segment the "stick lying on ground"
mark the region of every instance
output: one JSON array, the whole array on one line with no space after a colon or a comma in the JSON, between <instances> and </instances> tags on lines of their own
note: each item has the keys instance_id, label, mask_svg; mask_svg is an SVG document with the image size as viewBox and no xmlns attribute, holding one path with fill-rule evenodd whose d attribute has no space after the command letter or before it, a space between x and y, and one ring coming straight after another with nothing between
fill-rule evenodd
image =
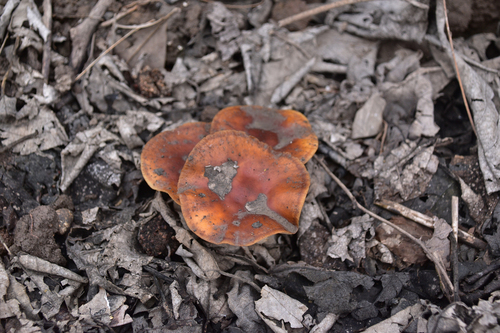
<instances>
[{"instance_id":1,"label":"stick lying on ground","mask_svg":"<svg viewBox=\"0 0 500 333\"><path fill-rule=\"evenodd\" d=\"M434 229L434 222L435 218L426 215L411 209L398 203L383 199L375 203L376 205L385 209L391 212L402 215L402 216L420 224L426 227ZM481 249L487 249L487 243L462 230L458 229L458 239L462 242L476 248Z\"/></svg>"}]
</instances>

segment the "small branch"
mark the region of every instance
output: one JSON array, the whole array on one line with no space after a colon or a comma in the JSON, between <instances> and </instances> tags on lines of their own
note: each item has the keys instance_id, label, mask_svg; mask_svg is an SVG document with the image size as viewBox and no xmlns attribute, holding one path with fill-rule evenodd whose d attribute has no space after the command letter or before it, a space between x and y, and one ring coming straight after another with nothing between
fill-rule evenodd
<instances>
[{"instance_id":1,"label":"small branch","mask_svg":"<svg viewBox=\"0 0 500 333\"><path fill-rule=\"evenodd\" d=\"M457 78L463 99L467 114L476 138L478 138L476 129L471 113L468 102L466 97L457 63L453 44L452 35L449 26L446 4L446 0L442 0L444 8L444 12L445 24L447 30L448 38L450 45L453 58L454 66Z\"/></svg>"},{"instance_id":2,"label":"small branch","mask_svg":"<svg viewBox=\"0 0 500 333\"><path fill-rule=\"evenodd\" d=\"M331 143L327 140L322 140L318 148L320 152L326 155L334 162L346 169L348 168L347 158L341 150L336 147Z\"/></svg>"},{"instance_id":3,"label":"small branch","mask_svg":"<svg viewBox=\"0 0 500 333\"><path fill-rule=\"evenodd\" d=\"M9 37L8 31L3 41L1 46L0 47L0 54L1 54L5 46L6 42Z\"/></svg>"},{"instance_id":4,"label":"small branch","mask_svg":"<svg viewBox=\"0 0 500 333\"><path fill-rule=\"evenodd\" d=\"M8 253L11 258L13 255L8 246L5 242L2 236L0 234L0 242L6 250Z\"/></svg>"},{"instance_id":5,"label":"small branch","mask_svg":"<svg viewBox=\"0 0 500 333\"><path fill-rule=\"evenodd\" d=\"M329 230L333 230L333 225L322 204L322 203L317 201L315 197L313 200L313 201L318 207L322 215L324 221L327 225Z\"/></svg>"},{"instance_id":6,"label":"small branch","mask_svg":"<svg viewBox=\"0 0 500 333\"><path fill-rule=\"evenodd\" d=\"M199 105L200 99L201 98L198 84L196 82L189 79L186 79L186 82L192 86L195 89L196 93L196 100L195 98L196 105Z\"/></svg>"},{"instance_id":7,"label":"small branch","mask_svg":"<svg viewBox=\"0 0 500 333\"><path fill-rule=\"evenodd\" d=\"M133 12L139 8L139 5L137 4L128 9L124 12L117 13L116 16L109 20L102 23L101 26L101 27L105 27L109 26L113 24L122 18L128 15Z\"/></svg>"},{"instance_id":8,"label":"small branch","mask_svg":"<svg viewBox=\"0 0 500 333\"><path fill-rule=\"evenodd\" d=\"M11 149L17 145L25 141L33 138L37 136L39 132L35 131L34 133L27 135L15 141L4 147L0 148L0 154L5 152L6 151Z\"/></svg>"},{"instance_id":9,"label":"small branch","mask_svg":"<svg viewBox=\"0 0 500 333\"><path fill-rule=\"evenodd\" d=\"M387 135L388 128L388 124L384 119L383 121L383 132L381 140L380 149L379 154L382 154L384 149L385 142Z\"/></svg>"},{"instance_id":10,"label":"small branch","mask_svg":"<svg viewBox=\"0 0 500 333\"><path fill-rule=\"evenodd\" d=\"M308 59L312 58L311 57L311 55L300 45L291 40L286 36L276 31L271 31L271 33L269 34L273 35L287 43L293 46L298 50Z\"/></svg>"},{"instance_id":11,"label":"small branch","mask_svg":"<svg viewBox=\"0 0 500 333\"><path fill-rule=\"evenodd\" d=\"M278 22L278 26L282 27L292 23L324 12L332 9L348 5L365 2L372 1L370 0L341 0L336 2L320 6L306 11L289 17L281 20ZM412 5L418 8L424 9L428 9L429 7L428 5L420 3L414 0L404 0Z\"/></svg>"},{"instance_id":12,"label":"small branch","mask_svg":"<svg viewBox=\"0 0 500 333\"><path fill-rule=\"evenodd\" d=\"M5 94L5 89L7 80L10 73L10 72L12 65L9 65L9 66L2 80L0 88L0 92L1 96L4 96Z\"/></svg>"},{"instance_id":13,"label":"small branch","mask_svg":"<svg viewBox=\"0 0 500 333\"><path fill-rule=\"evenodd\" d=\"M128 62L126 63L130 62L131 59L136 56L136 55L144 46L156 33L161 27L161 26L163 26L158 24L156 28L152 31L150 33L147 38L146 38L138 45L134 51L128 58L126 61Z\"/></svg>"},{"instance_id":14,"label":"small branch","mask_svg":"<svg viewBox=\"0 0 500 333\"><path fill-rule=\"evenodd\" d=\"M246 5L235 5L223 3L224 6L229 9L245 9L254 8L264 3L264 0L262 0L257 3ZM200 0L207 3L211 3L215 1L212 0Z\"/></svg>"},{"instance_id":15,"label":"small branch","mask_svg":"<svg viewBox=\"0 0 500 333\"><path fill-rule=\"evenodd\" d=\"M478 272L473 275L466 278L465 277L465 282L468 284L474 284L480 280L486 277L492 272L497 271L500 267L500 259L498 259L492 262L482 270Z\"/></svg>"},{"instance_id":16,"label":"small branch","mask_svg":"<svg viewBox=\"0 0 500 333\"><path fill-rule=\"evenodd\" d=\"M451 247L451 257L450 255L452 265L453 273L453 282L454 290L453 294L455 303L460 301L459 291L459 278L458 273L459 269L458 264L458 207L459 202L458 197L452 195L452 209L451 214L452 212L452 222Z\"/></svg>"},{"instance_id":17,"label":"small branch","mask_svg":"<svg viewBox=\"0 0 500 333\"><path fill-rule=\"evenodd\" d=\"M289 17L281 20L277 23L279 27L283 27L297 21L322 13L331 9L353 4L357 3L366 2L372 0L341 0L334 3L331 3L317 7L295 15Z\"/></svg>"},{"instance_id":18,"label":"small branch","mask_svg":"<svg viewBox=\"0 0 500 333\"><path fill-rule=\"evenodd\" d=\"M418 212L398 203L384 199L383 199L375 203L376 205L394 213L399 214L409 219L426 227L434 229L434 218ZM467 233L462 230L458 229L457 231L458 239L464 243L470 246L480 249L486 249L488 244L476 237Z\"/></svg>"},{"instance_id":19,"label":"small branch","mask_svg":"<svg viewBox=\"0 0 500 333\"><path fill-rule=\"evenodd\" d=\"M43 19L43 23L50 32L48 35L43 47L42 70L42 74L46 83L48 83L50 72L51 53L52 31L52 7L51 0L43 0L43 12L44 10Z\"/></svg>"},{"instance_id":20,"label":"small branch","mask_svg":"<svg viewBox=\"0 0 500 333\"><path fill-rule=\"evenodd\" d=\"M167 316L169 315L171 316L172 315L168 310L168 304L161 284L157 276L153 275L153 279L155 284L155 286L159 294L160 294L161 306L165 312Z\"/></svg>"},{"instance_id":21,"label":"small branch","mask_svg":"<svg viewBox=\"0 0 500 333\"><path fill-rule=\"evenodd\" d=\"M7 71L5 73L0 86L0 92L1 96L4 96L5 94L6 83L9 75L12 68L12 64L9 64ZM16 52L19 46L20 42L20 38L18 35L15 40L14 47L14 53ZM3 42L2 47L2 51L3 49L6 41L8 37L8 34L7 34Z\"/></svg>"},{"instance_id":22,"label":"small branch","mask_svg":"<svg viewBox=\"0 0 500 333\"><path fill-rule=\"evenodd\" d=\"M429 5L422 3L417 0L404 0L407 2L418 8L422 9L427 10L429 9Z\"/></svg>"},{"instance_id":23,"label":"small branch","mask_svg":"<svg viewBox=\"0 0 500 333\"><path fill-rule=\"evenodd\" d=\"M141 267L143 268L143 270L147 271L147 272L156 277L159 278L168 283L171 283L176 280L175 279L164 274L146 265Z\"/></svg>"},{"instance_id":24,"label":"small branch","mask_svg":"<svg viewBox=\"0 0 500 333\"><path fill-rule=\"evenodd\" d=\"M242 282L246 283L252 287L257 291L260 293L261 292L261 288L255 283L254 282L238 276L233 274L218 270L218 274L219 273L222 275L236 279Z\"/></svg>"}]
</instances>

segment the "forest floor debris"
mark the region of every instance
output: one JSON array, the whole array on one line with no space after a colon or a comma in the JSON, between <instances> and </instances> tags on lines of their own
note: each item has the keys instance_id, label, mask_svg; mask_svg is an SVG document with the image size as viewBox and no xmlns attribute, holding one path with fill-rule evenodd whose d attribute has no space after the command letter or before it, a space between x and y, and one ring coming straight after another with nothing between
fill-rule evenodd
<instances>
[{"instance_id":1,"label":"forest floor debris","mask_svg":"<svg viewBox=\"0 0 500 333\"><path fill-rule=\"evenodd\" d=\"M441 0L376 1L246 0L236 3L202 0L137 1L99 0L88 4L70 0L0 0L0 141L0 315L2 332L53 331L278 332L422 332L499 330L500 187L498 121L500 82L500 5L492 0L448 2ZM253 245L243 247L208 243L189 230L178 204L147 186L140 171L142 147L156 134L195 121L211 122L220 109L236 105L258 105L268 108L296 110L306 116L319 140L319 149L306 166L311 182L296 235L273 235ZM447 23L453 35L451 48Z\"/></svg>"}]
</instances>

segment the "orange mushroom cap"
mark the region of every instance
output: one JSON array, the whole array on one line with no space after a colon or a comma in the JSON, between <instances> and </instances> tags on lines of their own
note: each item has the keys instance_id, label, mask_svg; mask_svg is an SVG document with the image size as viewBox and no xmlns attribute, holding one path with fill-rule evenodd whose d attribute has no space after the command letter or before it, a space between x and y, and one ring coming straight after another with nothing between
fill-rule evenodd
<instances>
[{"instance_id":1,"label":"orange mushroom cap","mask_svg":"<svg viewBox=\"0 0 500 333\"><path fill-rule=\"evenodd\" d=\"M201 139L209 134L210 124L202 122L193 122L184 124L171 131L165 131L158 134L146 143L141 154L141 170L144 178L150 187L155 190L168 193L175 202L180 204L179 198L177 192L177 186L180 173L190 152L193 148Z\"/></svg>"},{"instance_id":2,"label":"orange mushroom cap","mask_svg":"<svg viewBox=\"0 0 500 333\"><path fill-rule=\"evenodd\" d=\"M211 133L223 130L234 130L243 131L253 136L272 147L276 150L282 152L287 152L300 160L305 164L314 154L318 147L318 139L313 130L307 118L299 112L292 110L280 110L256 106L232 106L222 110L213 118L211 129Z\"/></svg>"},{"instance_id":3,"label":"orange mushroom cap","mask_svg":"<svg viewBox=\"0 0 500 333\"><path fill-rule=\"evenodd\" d=\"M247 246L271 235L279 233L294 234L298 229L299 219L301 211L310 183L309 175L304 165L296 158L287 153L277 152L262 142L240 131L227 130L210 134L199 142L192 150L181 172L178 188L182 212L188 226L193 232L203 239L213 243L223 243L240 246Z\"/></svg>"}]
</instances>

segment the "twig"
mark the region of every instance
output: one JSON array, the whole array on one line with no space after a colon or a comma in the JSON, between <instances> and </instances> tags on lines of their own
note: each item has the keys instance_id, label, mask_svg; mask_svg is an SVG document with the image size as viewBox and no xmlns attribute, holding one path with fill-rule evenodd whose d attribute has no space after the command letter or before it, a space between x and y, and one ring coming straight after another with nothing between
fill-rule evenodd
<instances>
[{"instance_id":1,"label":"twig","mask_svg":"<svg viewBox=\"0 0 500 333\"><path fill-rule=\"evenodd\" d=\"M453 285L442 262L434 253L430 251L424 243L405 230L398 226L372 212L360 204L358 202L354 196L344 184L332 173L324 162L320 160L317 156L313 156L318 163L322 166L327 173L347 195L352 202L354 206L374 218L398 231L406 236L422 248L427 257L433 262L440 279L444 294L448 297L452 295Z\"/></svg>"},{"instance_id":2,"label":"twig","mask_svg":"<svg viewBox=\"0 0 500 333\"><path fill-rule=\"evenodd\" d=\"M156 277L161 279L168 283L172 283L174 280L174 278L168 276L162 273L161 273L153 268L146 265L141 267L144 269L142 270L144 270Z\"/></svg>"},{"instance_id":3,"label":"twig","mask_svg":"<svg viewBox=\"0 0 500 333\"><path fill-rule=\"evenodd\" d=\"M434 227L434 218L430 217L426 215L411 209L405 206L395 202L383 199L375 203L376 205L394 213L399 214L409 219L426 227L433 229ZM487 249L487 244L483 241L459 229L457 230L458 239L464 243L479 249Z\"/></svg>"},{"instance_id":4,"label":"twig","mask_svg":"<svg viewBox=\"0 0 500 333\"><path fill-rule=\"evenodd\" d=\"M473 130L476 137L478 137L474 122L471 113L468 102L466 97L457 63L453 44L452 35L449 26L448 18L447 13L446 0L442 0L444 8L444 12L445 24L447 30L448 38L450 45L453 58L454 66L457 78L460 88L463 99L467 114Z\"/></svg>"},{"instance_id":5,"label":"twig","mask_svg":"<svg viewBox=\"0 0 500 333\"><path fill-rule=\"evenodd\" d=\"M103 52L90 64L74 79L77 81L91 69L100 59L114 49L118 45L130 36L136 32L142 29L150 27L160 23L166 20L176 13L181 10L178 8L174 8L173 10L163 17L155 21L151 22L138 26L129 32L117 41L106 50Z\"/></svg>"},{"instance_id":6,"label":"twig","mask_svg":"<svg viewBox=\"0 0 500 333\"><path fill-rule=\"evenodd\" d=\"M6 250L8 253L11 258L13 255L8 246L5 242L2 236L0 234L0 242Z\"/></svg>"},{"instance_id":7,"label":"twig","mask_svg":"<svg viewBox=\"0 0 500 333\"><path fill-rule=\"evenodd\" d=\"M0 88L0 93L3 97L5 94L5 89L7 80L9 75L12 68L12 64L9 64L9 66L2 80ZM19 46L20 42L20 38L18 35L15 40L13 53L15 53L17 50ZM2 48L5 43L7 36L3 43Z\"/></svg>"},{"instance_id":8,"label":"twig","mask_svg":"<svg viewBox=\"0 0 500 333\"><path fill-rule=\"evenodd\" d=\"M322 140L322 143L320 143L318 148L320 152L326 155L333 161L341 166L345 169L348 167L347 158L341 150L336 147L331 143L327 140Z\"/></svg>"},{"instance_id":9,"label":"twig","mask_svg":"<svg viewBox=\"0 0 500 333\"><path fill-rule=\"evenodd\" d=\"M149 34L147 38L144 39L136 48L126 61L128 62L126 63L130 62L130 61L144 46L156 33L161 27L162 26L158 24L154 30Z\"/></svg>"},{"instance_id":10,"label":"twig","mask_svg":"<svg viewBox=\"0 0 500 333\"><path fill-rule=\"evenodd\" d=\"M429 5L422 3L416 0L403 0L409 3L418 8L427 10L428 8L429 10Z\"/></svg>"},{"instance_id":11,"label":"twig","mask_svg":"<svg viewBox=\"0 0 500 333\"><path fill-rule=\"evenodd\" d=\"M383 133L382 135L380 147L379 154L382 154L387 134L388 128L388 124L384 119L383 121Z\"/></svg>"},{"instance_id":12,"label":"twig","mask_svg":"<svg viewBox=\"0 0 500 333\"><path fill-rule=\"evenodd\" d=\"M469 294L477 291L484 287L491 281L493 277L497 275L495 272L491 271L491 272L485 275L478 279L472 284L468 284L464 285L463 290L464 293ZM497 266L495 270L499 268Z\"/></svg>"},{"instance_id":13,"label":"twig","mask_svg":"<svg viewBox=\"0 0 500 333\"><path fill-rule=\"evenodd\" d=\"M113 24L122 18L128 15L133 12L139 8L139 6L140 5L136 4L124 12L117 13L116 16L109 20L102 23L101 26L101 27L105 27L109 26Z\"/></svg>"},{"instance_id":14,"label":"twig","mask_svg":"<svg viewBox=\"0 0 500 333\"><path fill-rule=\"evenodd\" d=\"M168 317L173 317L173 312L170 308L166 298L165 295L164 291L161 284L160 283L158 276L153 274L153 276L154 282L158 292L160 295L161 302L161 306L165 313Z\"/></svg>"},{"instance_id":15,"label":"twig","mask_svg":"<svg viewBox=\"0 0 500 333\"><path fill-rule=\"evenodd\" d=\"M273 35L287 43L293 46L298 50L308 59L312 58L311 57L311 56L302 46L291 40L286 36L276 31L272 31L271 30L270 35Z\"/></svg>"},{"instance_id":16,"label":"twig","mask_svg":"<svg viewBox=\"0 0 500 333\"><path fill-rule=\"evenodd\" d=\"M43 12L44 10L43 19L43 23L49 31L49 33L43 47L42 68L42 74L44 78L45 82L48 82L50 73L51 51L52 33L52 5L51 0L43 0Z\"/></svg>"},{"instance_id":17,"label":"twig","mask_svg":"<svg viewBox=\"0 0 500 333\"><path fill-rule=\"evenodd\" d=\"M1 85L0 92L1 96L3 96L5 95L5 91L6 83L8 76L9 76L12 65L10 64L2 80Z\"/></svg>"},{"instance_id":18,"label":"twig","mask_svg":"<svg viewBox=\"0 0 500 333\"><path fill-rule=\"evenodd\" d=\"M492 68L486 66L481 64L481 63L472 59L461 53L460 54L460 55L465 62L472 66L474 66L484 71L498 75L500 73L499 70Z\"/></svg>"},{"instance_id":19,"label":"twig","mask_svg":"<svg viewBox=\"0 0 500 333\"><path fill-rule=\"evenodd\" d=\"M435 148L436 147L445 147L453 143L453 138L449 137L444 137L446 138L439 138L436 142Z\"/></svg>"},{"instance_id":20,"label":"twig","mask_svg":"<svg viewBox=\"0 0 500 333\"><path fill-rule=\"evenodd\" d=\"M334 64L332 63L326 62L320 59L318 59L311 69L314 72L323 72L335 74L346 74L347 72L347 65Z\"/></svg>"},{"instance_id":21,"label":"twig","mask_svg":"<svg viewBox=\"0 0 500 333\"><path fill-rule=\"evenodd\" d=\"M453 282L454 290L453 294L455 303L460 301L459 290L459 284L458 269L459 271L458 262L458 205L459 201L457 196L452 196L451 208L452 230L453 230L451 240L451 256L450 256L452 264L453 274Z\"/></svg>"},{"instance_id":22,"label":"twig","mask_svg":"<svg viewBox=\"0 0 500 333\"><path fill-rule=\"evenodd\" d=\"M69 170L63 170L61 181L59 187L62 192L65 192L87 164L90 159L99 148L98 144L94 142L90 141L85 146L82 152L76 162L74 166ZM61 156L64 164L67 153L63 149Z\"/></svg>"},{"instance_id":23,"label":"twig","mask_svg":"<svg viewBox=\"0 0 500 333\"><path fill-rule=\"evenodd\" d=\"M321 202L318 202L315 197L313 200L313 201L318 207L323 217L324 222L326 223L330 231L333 229L333 225L329 217L326 212L326 211Z\"/></svg>"},{"instance_id":24,"label":"twig","mask_svg":"<svg viewBox=\"0 0 500 333\"><path fill-rule=\"evenodd\" d=\"M242 255L232 254L225 254L217 253L222 256L226 259L238 264L246 266L250 265L254 267L254 268L263 272L266 274L269 274L269 270L262 266L257 263L256 261Z\"/></svg>"},{"instance_id":25,"label":"twig","mask_svg":"<svg viewBox=\"0 0 500 333\"><path fill-rule=\"evenodd\" d=\"M0 47L0 54L1 54L5 46L7 40L9 36L9 33L7 32L5 37L3 41L1 46Z\"/></svg>"},{"instance_id":26,"label":"twig","mask_svg":"<svg viewBox=\"0 0 500 333\"><path fill-rule=\"evenodd\" d=\"M254 282L238 276L233 274L218 270L218 274L219 273L222 275L236 279L245 283L246 283L251 286L257 291L260 293L261 292L261 288L255 283Z\"/></svg>"},{"instance_id":27,"label":"twig","mask_svg":"<svg viewBox=\"0 0 500 333\"><path fill-rule=\"evenodd\" d=\"M341 0L335 3L331 3L314 8L295 15L289 17L281 20L278 22L278 26L283 27L296 21L300 21L301 20L321 13L332 9L340 7L357 3L366 2L372 0Z\"/></svg>"},{"instance_id":28,"label":"twig","mask_svg":"<svg viewBox=\"0 0 500 333\"><path fill-rule=\"evenodd\" d=\"M18 144L35 137L39 134L38 133L36 130L34 133L27 135L15 141L4 147L0 148L0 154L5 152L6 151L11 149L17 145Z\"/></svg>"},{"instance_id":29,"label":"twig","mask_svg":"<svg viewBox=\"0 0 500 333\"><path fill-rule=\"evenodd\" d=\"M467 284L471 284L475 283L482 278L488 275L492 272L495 271L500 268L500 259L496 259L498 260L492 262L481 271L476 273L473 275L466 278L465 277L465 281Z\"/></svg>"},{"instance_id":30,"label":"twig","mask_svg":"<svg viewBox=\"0 0 500 333\"><path fill-rule=\"evenodd\" d=\"M196 82L189 79L186 79L186 82L195 88L196 94L196 100L195 98L196 105L199 105L200 99L201 98L198 84Z\"/></svg>"},{"instance_id":31,"label":"twig","mask_svg":"<svg viewBox=\"0 0 500 333\"><path fill-rule=\"evenodd\" d=\"M237 5L227 4L223 3L224 6L229 9L243 9L254 8L264 3L264 0L262 0L259 2L254 4L244 5ZM210 3L215 2L212 0L200 0L204 2Z\"/></svg>"},{"instance_id":32,"label":"twig","mask_svg":"<svg viewBox=\"0 0 500 333\"><path fill-rule=\"evenodd\" d=\"M295 15L289 17L281 20L278 22L278 26L282 27L292 23L321 13L332 9L348 5L365 2L372 1L370 0L341 0L334 3L331 3L317 7ZM413 0L404 0L418 8L424 9L428 9L429 6L418 2Z\"/></svg>"}]
</instances>

